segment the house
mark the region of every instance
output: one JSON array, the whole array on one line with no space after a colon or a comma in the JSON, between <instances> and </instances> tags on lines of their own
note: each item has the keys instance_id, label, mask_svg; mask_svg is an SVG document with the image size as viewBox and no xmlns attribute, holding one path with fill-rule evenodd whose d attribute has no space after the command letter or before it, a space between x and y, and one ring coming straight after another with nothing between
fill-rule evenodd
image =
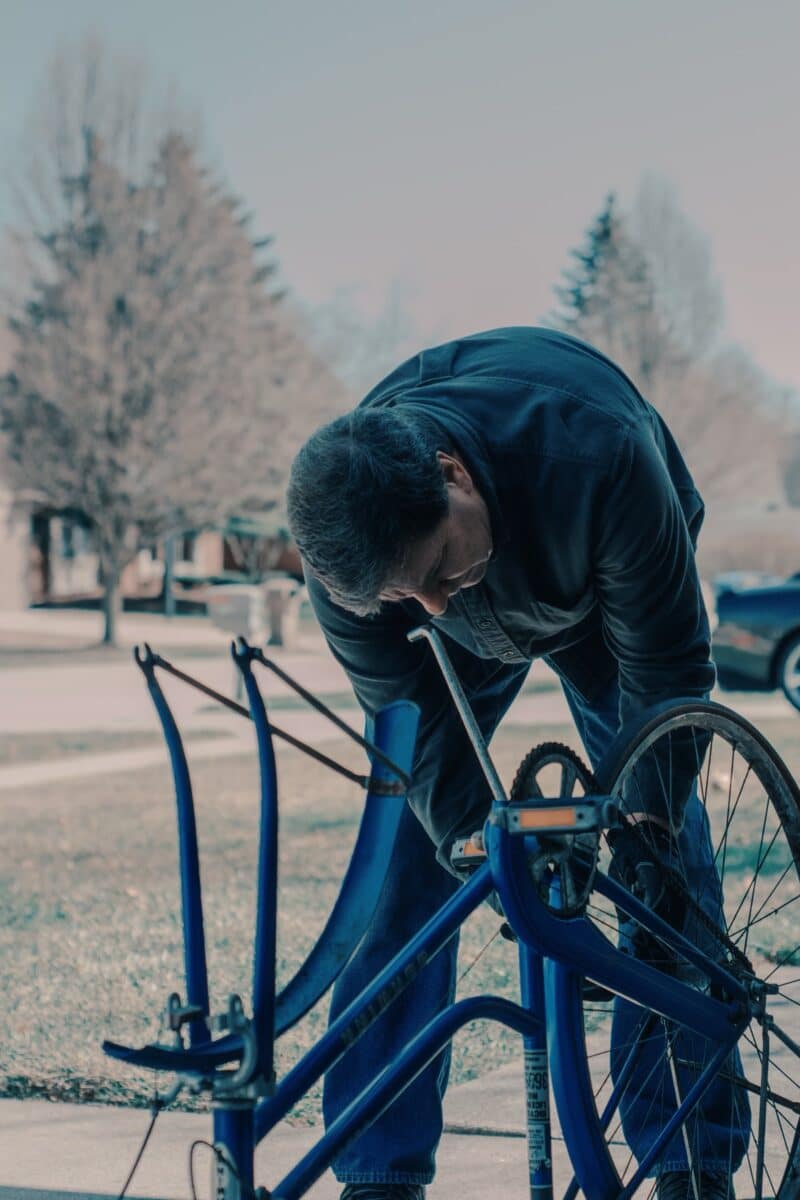
<instances>
[{"instance_id":1,"label":"house","mask_svg":"<svg viewBox=\"0 0 800 1200\"><path fill-rule=\"evenodd\" d=\"M204 605L204 589L210 584L262 580L268 572L278 571L302 577L299 555L277 516L260 515L234 518L221 528L184 532L164 541L142 548L124 570L119 584L123 600L136 607L160 608L163 604L164 579L169 565L174 596L200 608ZM20 587L9 595L6 607L33 605L82 605L100 603L99 558L93 547L91 531L80 513L31 504L26 518L19 518L28 529L17 529L14 544L19 563Z\"/></svg>"},{"instance_id":2,"label":"house","mask_svg":"<svg viewBox=\"0 0 800 1200\"><path fill-rule=\"evenodd\" d=\"M18 610L27 606L29 602L29 579L36 566L30 561L33 551L29 537L29 520L14 504L11 494L0 481L0 560L2 567L0 574L0 610Z\"/></svg>"}]
</instances>

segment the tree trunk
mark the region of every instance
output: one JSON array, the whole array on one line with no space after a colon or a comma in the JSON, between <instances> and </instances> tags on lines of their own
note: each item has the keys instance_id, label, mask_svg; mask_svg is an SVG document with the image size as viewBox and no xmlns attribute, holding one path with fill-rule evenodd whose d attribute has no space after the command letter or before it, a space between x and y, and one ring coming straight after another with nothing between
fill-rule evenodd
<instances>
[{"instance_id":1,"label":"tree trunk","mask_svg":"<svg viewBox=\"0 0 800 1200\"><path fill-rule=\"evenodd\" d=\"M163 579L164 615L168 617L174 617L176 613L176 600L174 592L175 534L168 534L164 540L164 572Z\"/></svg>"},{"instance_id":2,"label":"tree trunk","mask_svg":"<svg viewBox=\"0 0 800 1200\"><path fill-rule=\"evenodd\" d=\"M122 609L120 590L119 592L120 572L118 568L110 568L103 571L104 588L103 599L104 631L102 641L104 645L117 646L117 619Z\"/></svg>"}]
</instances>

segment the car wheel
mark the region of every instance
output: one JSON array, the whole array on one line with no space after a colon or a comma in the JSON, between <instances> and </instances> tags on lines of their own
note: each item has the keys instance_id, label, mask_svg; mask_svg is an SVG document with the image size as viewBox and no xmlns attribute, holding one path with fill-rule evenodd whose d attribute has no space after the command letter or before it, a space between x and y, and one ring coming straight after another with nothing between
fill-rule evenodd
<instances>
[{"instance_id":1,"label":"car wheel","mask_svg":"<svg viewBox=\"0 0 800 1200\"><path fill-rule=\"evenodd\" d=\"M800 635L796 635L783 649L778 665L777 678L780 686L789 701L796 709L800 710Z\"/></svg>"}]
</instances>

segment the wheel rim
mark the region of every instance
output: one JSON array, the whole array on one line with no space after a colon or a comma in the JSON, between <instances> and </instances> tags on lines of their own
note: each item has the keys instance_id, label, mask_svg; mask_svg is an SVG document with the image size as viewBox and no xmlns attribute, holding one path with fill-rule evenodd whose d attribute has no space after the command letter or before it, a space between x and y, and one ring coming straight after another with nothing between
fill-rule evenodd
<instances>
[{"instance_id":1,"label":"wheel rim","mask_svg":"<svg viewBox=\"0 0 800 1200\"><path fill-rule=\"evenodd\" d=\"M800 642L799 640L786 657L783 664L782 673L782 686L787 697L796 708L800 709Z\"/></svg>"},{"instance_id":2,"label":"wheel rim","mask_svg":"<svg viewBox=\"0 0 800 1200\"><path fill-rule=\"evenodd\" d=\"M714 853L715 868L722 881L724 916L731 941L751 963L755 977L779 989L766 1000L766 1014L796 1042L800 1042L800 796L783 763L752 727L720 706L708 704L677 709L647 725L602 780L603 789L633 808L637 773L667 789L664 777L647 766L666 752L686 758L687 746L694 742L700 811L708 821ZM696 1171L710 1164L712 1154L732 1162L745 1147L734 1181L737 1196L786 1197L800 1195L800 1186L794 1172L800 1115L800 1061L773 1035L767 1035L767 1066L764 1070L765 1019L754 1017L740 1042L743 1075L735 1063L727 1066L708 1103L717 1125L740 1124L740 1138L719 1135L704 1111L697 1113L669 1148L673 1168L681 1152ZM657 1019L644 1038L630 1039L632 1059L641 1058L609 1119L605 1139L622 1182L629 1183L638 1166L625 1137L643 1125L660 1129L667 1116L675 1083L683 1096L709 1050ZM609 1048L611 1025L626 1011L620 1003L584 1003L585 1042L596 1092L597 1111L601 1114L613 1095ZM593 898L586 915L615 942L619 931L618 914ZM708 891L710 880L691 868L693 895ZM710 937L699 916L695 917L694 940ZM636 1195L653 1195L656 1185L650 1178ZM671 1038L674 1046L671 1063L664 1050ZM734 973L747 974L737 958ZM618 1048L615 1074L619 1077L621 1052ZM671 967L689 978L685 965ZM608 869L607 849L599 869ZM707 986L695 973L694 986ZM759 1154L759 1138L766 1152ZM645 1098L649 1111L638 1102Z\"/></svg>"}]
</instances>

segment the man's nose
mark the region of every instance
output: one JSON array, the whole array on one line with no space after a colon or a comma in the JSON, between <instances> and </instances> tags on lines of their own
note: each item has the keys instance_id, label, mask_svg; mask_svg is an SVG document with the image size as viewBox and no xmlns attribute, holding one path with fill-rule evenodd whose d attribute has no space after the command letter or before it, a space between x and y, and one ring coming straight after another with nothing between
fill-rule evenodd
<instances>
[{"instance_id":1,"label":"man's nose","mask_svg":"<svg viewBox=\"0 0 800 1200\"><path fill-rule=\"evenodd\" d=\"M441 587L431 588L423 592L419 592L415 597L428 613L433 616L438 616L443 614L446 610L449 597L449 593L445 588Z\"/></svg>"}]
</instances>

